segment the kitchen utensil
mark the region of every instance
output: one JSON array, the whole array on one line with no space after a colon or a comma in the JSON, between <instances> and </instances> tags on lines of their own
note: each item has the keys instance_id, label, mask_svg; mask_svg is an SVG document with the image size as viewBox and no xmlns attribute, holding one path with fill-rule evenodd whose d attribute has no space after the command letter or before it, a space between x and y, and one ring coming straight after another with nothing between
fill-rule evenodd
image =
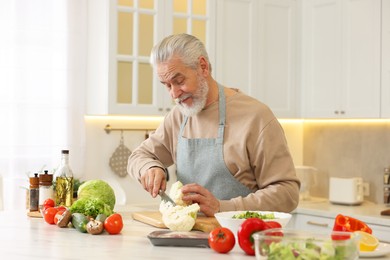
<instances>
[{"instance_id":1,"label":"kitchen utensil","mask_svg":"<svg viewBox=\"0 0 390 260\"><path fill-rule=\"evenodd\" d=\"M173 246L196 247L202 247L206 248L209 247L208 242L208 234L203 232L197 231L184 232L166 231L153 231L147 236L153 245L158 246Z\"/></svg>"},{"instance_id":2,"label":"kitchen utensil","mask_svg":"<svg viewBox=\"0 0 390 260\"><path fill-rule=\"evenodd\" d=\"M381 215L386 216L390 216L390 209L386 209L386 210L381 211Z\"/></svg>"},{"instance_id":3,"label":"kitchen utensil","mask_svg":"<svg viewBox=\"0 0 390 260\"><path fill-rule=\"evenodd\" d=\"M390 244L384 243L379 243L378 247L373 251L360 251L359 254L360 258L376 258L385 256L390 253Z\"/></svg>"},{"instance_id":4,"label":"kitchen utensil","mask_svg":"<svg viewBox=\"0 0 390 260\"><path fill-rule=\"evenodd\" d=\"M339 178L331 177L329 187L329 201L335 204L352 205L358 205L362 203L364 198L363 191L363 180L361 177L349 178Z\"/></svg>"},{"instance_id":5,"label":"kitchen utensil","mask_svg":"<svg viewBox=\"0 0 390 260\"><path fill-rule=\"evenodd\" d=\"M167 229L167 228L163 222L161 213L158 211L140 211L138 212L133 212L132 215L133 219L146 224L159 228ZM218 222L215 217L207 217L203 215L198 215L194 225L193 230L197 230L205 232L210 232L215 228L220 227L220 224Z\"/></svg>"},{"instance_id":6,"label":"kitchen utensil","mask_svg":"<svg viewBox=\"0 0 390 260\"><path fill-rule=\"evenodd\" d=\"M240 226L246 219L239 219L233 218L234 215L239 214L245 213L247 211L228 211L224 212L220 212L215 214L215 217L221 226L229 228L232 232L236 235ZM290 220L292 216L290 213L277 212L265 211L249 211L251 212L255 212L263 215L273 213L275 217L274 219L262 219L265 221L275 221L279 223L283 228L287 225Z\"/></svg>"},{"instance_id":7,"label":"kitchen utensil","mask_svg":"<svg viewBox=\"0 0 390 260\"><path fill-rule=\"evenodd\" d=\"M317 185L317 177L318 171L316 168L309 166L297 166L295 167L297 176L299 179L301 183L299 197L300 195L300 200L310 200L310 193L311 189Z\"/></svg>"},{"instance_id":8,"label":"kitchen utensil","mask_svg":"<svg viewBox=\"0 0 390 260\"><path fill-rule=\"evenodd\" d=\"M176 206L176 204L163 190L159 190L159 194L162 200L166 202L170 202L173 206Z\"/></svg>"},{"instance_id":9,"label":"kitchen utensil","mask_svg":"<svg viewBox=\"0 0 390 260\"><path fill-rule=\"evenodd\" d=\"M291 257L288 259L300 259L304 256L310 255L312 259L336 259L355 260L359 259L359 249L358 245L359 235L353 233L332 231L323 233L321 232L313 232L290 229L270 229L273 231L267 230L257 232L253 234L256 258L257 260L273 258L274 259L285 259L284 256L290 252Z\"/></svg>"},{"instance_id":10,"label":"kitchen utensil","mask_svg":"<svg viewBox=\"0 0 390 260\"><path fill-rule=\"evenodd\" d=\"M127 169L128 159L131 154L131 151L124 144L123 132L121 132L121 136L120 143L111 157L109 163L109 165L113 172L121 177L125 177L127 174Z\"/></svg>"}]
</instances>

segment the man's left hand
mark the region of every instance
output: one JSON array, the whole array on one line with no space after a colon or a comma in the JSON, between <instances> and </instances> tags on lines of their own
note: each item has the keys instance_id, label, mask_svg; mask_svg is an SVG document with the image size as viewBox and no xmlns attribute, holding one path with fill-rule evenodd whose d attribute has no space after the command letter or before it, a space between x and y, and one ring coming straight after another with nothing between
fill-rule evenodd
<instances>
[{"instance_id":1,"label":"man's left hand","mask_svg":"<svg viewBox=\"0 0 390 260\"><path fill-rule=\"evenodd\" d=\"M219 201L211 192L202 186L198 184L194 183L190 184L187 184L182 187L181 190L183 194L183 201L190 203L198 203L200 207L200 211L204 213L205 215L210 217L212 216L219 211L220 206Z\"/></svg>"}]
</instances>

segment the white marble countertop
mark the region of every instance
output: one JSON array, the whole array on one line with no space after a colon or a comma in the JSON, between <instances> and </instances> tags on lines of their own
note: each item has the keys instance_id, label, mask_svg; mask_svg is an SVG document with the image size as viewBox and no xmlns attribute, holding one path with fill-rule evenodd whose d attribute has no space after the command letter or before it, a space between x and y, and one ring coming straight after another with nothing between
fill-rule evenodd
<instances>
[{"instance_id":1,"label":"white marble countertop","mask_svg":"<svg viewBox=\"0 0 390 260\"><path fill-rule=\"evenodd\" d=\"M211 259L215 260L230 259L254 259L254 257L248 256L239 248L238 243L235 247L229 254L220 254L209 248L181 247L171 247L153 246L147 237L148 233L160 229L139 222L132 219L131 212L134 211L146 210L142 207L129 206L118 210L124 220L124 227L120 234L116 235L110 235L106 233L98 235L91 235L87 233L82 233L72 228L60 228L55 225L50 225L44 222L43 218L31 218L27 216L25 211L0 211L0 258L3 259L69 259L174 259ZM159 206L156 206L152 209L156 210Z\"/></svg>"},{"instance_id":2,"label":"white marble countertop","mask_svg":"<svg viewBox=\"0 0 390 260\"><path fill-rule=\"evenodd\" d=\"M361 220L367 223L372 224L381 225L390 227L390 216L384 216L380 214L382 210L389 209L389 207L383 204L376 204L368 201L364 201L361 205L350 206L346 205L339 205L330 203L327 199L319 198L312 198L311 200L305 201L300 201L298 208L294 212L302 214L308 214L317 216L324 217L334 218L337 214L341 214L350 216Z\"/></svg>"},{"instance_id":3,"label":"white marble countertop","mask_svg":"<svg viewBox=\"0 0 390 260\"><path fill-rule=\"evenodd\" d=\"M130 212L146 210L155 210L159 207L156 205L133 206L129 206L116 208L116 211L122 214L124 221L124 227L121 233L117 235L110 235L106 233L99 235L92 235L85 233L81 233L74 229L70 228L60 228L55 225L50 225L44 222L43 218L31 218L27 216L25 211L0 211L0 259L37 259L148 259L184 259L188 260L197 259L211 259L216 260L221 259L256 259L252 256L247 256L239 247L238 242L230 254L219 254L208 248L180 247L169 247L153 246L147 237L148 233L160 229L139 222L132 219ZM319 203L310 208L306 203L302 203L296 211L303 213L310 209L311 213L316 212L323 215L327 208L339 209L326 204ZM367 213L367 220L375 217ZM352 211L342 211L348 213ZM369 213L371 205L368 210Z\"/></svg>"}]
</instances>

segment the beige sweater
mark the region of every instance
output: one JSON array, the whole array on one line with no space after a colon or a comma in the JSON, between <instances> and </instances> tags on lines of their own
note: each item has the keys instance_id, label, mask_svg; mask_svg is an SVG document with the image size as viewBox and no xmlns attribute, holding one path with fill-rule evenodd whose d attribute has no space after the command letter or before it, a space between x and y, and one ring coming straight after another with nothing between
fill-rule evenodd
<instances>
[{"instance_id":1,"label":"beige sweater","mask_svg":"<svg viewBox=\"0 0 390 260\"><path fill-rule=\"evenodd\" d=\"M226 99L226 123L224 141L224 159L227 167L235 178L254 192L245 197L239 197L228 200L220 201L220 211L239 210L264 210L289 212L297 208L299 197L299 181L296 176L293 162L288 148L283 129L269 108L262 103L238 91L238 93ZM153 166L168 167L176 162L176 149L180 125L184 117L176 106L165 118L157 130L134 151L129 158L128 169L129 174L138 180L143 172ZM188 119L184 132L184 138L216 138L217 134L219 114L217 101L203 110L197 115Z\"/></svg>"}]
</instances>

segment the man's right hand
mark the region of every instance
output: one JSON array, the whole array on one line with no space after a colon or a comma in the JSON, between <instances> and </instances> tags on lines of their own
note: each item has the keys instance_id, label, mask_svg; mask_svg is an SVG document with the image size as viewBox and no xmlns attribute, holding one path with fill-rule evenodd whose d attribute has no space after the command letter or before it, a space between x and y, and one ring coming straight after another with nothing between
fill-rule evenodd
<instances>
[{"instance_id":1,"label":"man's right hand","mask_svg":"<svg viewBox=\"0 0 390 260\"><path fill-rule=\"evenodd\" d=\"M154 198L157 196L160 189L164 191L166 190L166 186L167 184L165 171L162 168L158 167L153 167L149 169L141 176L140 180L142 185L145 190L149 192L152 196Z\"/></svg>"}]
</instances>

